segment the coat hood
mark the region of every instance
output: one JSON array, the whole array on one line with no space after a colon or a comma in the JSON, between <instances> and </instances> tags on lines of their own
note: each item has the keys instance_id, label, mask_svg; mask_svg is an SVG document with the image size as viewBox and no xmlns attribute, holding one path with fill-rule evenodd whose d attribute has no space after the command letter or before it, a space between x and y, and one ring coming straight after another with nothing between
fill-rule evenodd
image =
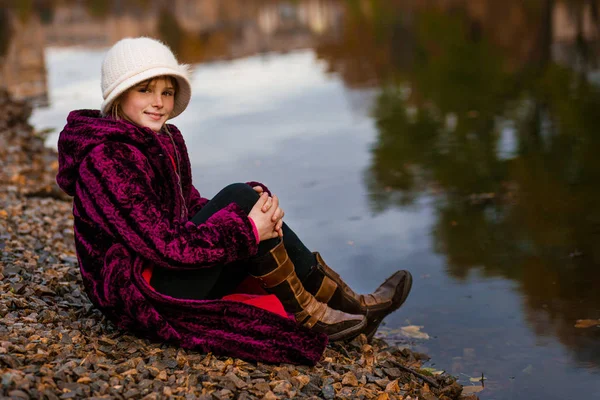
<instances>
[{"instance_id":1,"label":"coat hood","mask_svg":"<svg viewBox=\"0 0 600 400\"><path fill-rule=\"evenodd\" d=\"M58 186L71 197L75 194L75 186L79 175L78 171L80 163L84 160L87 154L97 146L110 141L116 141L130 144L140 148L148 147L155 139L156 134L149 128L141 127L125 120L116 120L102 116L99 110L75 110L68 115L67 123L60 134L58 142L58 151L59 167L56 179ZM172 124L168 128L171 132L177 129Z\"/></svg>"}]
</instances>

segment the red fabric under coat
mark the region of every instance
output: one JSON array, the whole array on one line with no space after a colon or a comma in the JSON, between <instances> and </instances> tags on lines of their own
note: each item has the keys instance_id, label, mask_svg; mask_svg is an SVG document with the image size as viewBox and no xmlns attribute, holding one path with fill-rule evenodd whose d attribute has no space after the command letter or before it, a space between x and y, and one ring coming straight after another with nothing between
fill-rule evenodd
<instances>
[{"instance_id":1,"label":"red fabric under coat","mask_svg":"<svg viewBox=\"0 0 600 400\"><path fill-rule=\"evenodd\" d=\"M222 297L222 300L235 301L250 305L272 312L286 318L294 318L289 314L287 313L279 299L274 295L268 294L257 284L253 278L249 278L242 282L234 292L235 293ZM153 270L151 268L147 268L142 271L143 278L151 288L150 283Z\"/></svg>"}]
</instances>

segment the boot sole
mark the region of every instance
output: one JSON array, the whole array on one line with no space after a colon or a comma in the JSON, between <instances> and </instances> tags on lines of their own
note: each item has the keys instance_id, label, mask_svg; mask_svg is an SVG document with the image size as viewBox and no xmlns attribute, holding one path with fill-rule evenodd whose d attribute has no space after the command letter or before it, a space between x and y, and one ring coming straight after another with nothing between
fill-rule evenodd
<instances>
[{"instance_id":1,"label":"boot sole","mask_svg":"<svg viewBox=\"0 0 600 400\"><path fill-rule=\"evenodd\" d=\"M357 325L336 333L328 335L330 341L334 341L345 340L351 339L359 335L363 329L367 326L367 319L364 317L360 324Z\"/></svg>"}]
</instances>

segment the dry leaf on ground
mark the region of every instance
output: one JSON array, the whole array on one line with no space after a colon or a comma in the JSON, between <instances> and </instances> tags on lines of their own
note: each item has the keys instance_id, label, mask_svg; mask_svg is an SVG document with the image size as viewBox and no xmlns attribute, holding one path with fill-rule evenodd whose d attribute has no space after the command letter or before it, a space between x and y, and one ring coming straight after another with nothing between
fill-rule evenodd
<instances>
[{"instance_id":1,"label":"dry leaf on ground","mask_svg":"<svg viewBox=\"0 0 600 400\"><path fill-rule=\"evenodd\" d=\"M464 386L462 391L462 395L468 395L480 392L485 388L482 386Z\"/></svg>"},{"instance_id":2,"label":"dry leaf on ground","mask_svg":"<svg viewBox=\"0 0 600 400\"><path fill-rule=\"evenodd\" d=\"M428 339L430 338L428 334L419 330L425 326L410 325L400 328L401 333L405 336L416 339Z\"/></svg>"},{"instance_id":3,"label":"dry leaf on ground","mask_svg":"<svg viewBox=\"0 0 600 400\"><path fill-rule=\"evenodd\" d=\"M589 328L591 327L600 326L600 319L580 319L576 321L575 328Z\"/></svg>"}]
</instances>

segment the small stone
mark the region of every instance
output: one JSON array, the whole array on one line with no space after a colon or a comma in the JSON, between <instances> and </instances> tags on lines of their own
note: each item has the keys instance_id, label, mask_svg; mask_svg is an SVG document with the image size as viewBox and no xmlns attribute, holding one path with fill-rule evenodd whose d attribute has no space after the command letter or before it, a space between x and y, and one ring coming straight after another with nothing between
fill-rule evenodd
<instances>
[{"instance_id":1,"label":"small stone","mask_svg":"<svg viewBox=\"0 0 600 400\"><path fill-rule=\"evenodd\" d=\"M160 373L161 372L158 368L150 366L146 366L147 371L149 372L152 377L157 377Z\"/></svg>"},{"instance_id":2,"label":"small stone","mask_svg":"<svg viewBox=\"0 0 600 400\"><path fill-rule=\"evenodd\" d=\"M335 391L332 385L330 383L329 385L325 385L321 390L321 392L322 396L326 399L334 399L335 395Z\"/></svg>"},{"instance_id":3,"label":"small stone","mask_svg":"<svg viewBox=\"0 0 600 400\"><path fill-rule=\"evenodd\" d=\"M241 379L231 371L224 376L228 379L234 384L237 389L241 389L246 387L247 383Z\"/></svg>"},{"instance_id":4,"label":"small stone","mask_svg":"<svg viewBox=\"0 0 600 400\"><path fill-rule=\"evenodd\" d=\"M123 396L127 399L134 397L137 397L140 393L141 392L137 389L133 388L126 391Z\"/></svg>"},{"instance_id":5,"label":"small stone","mask_svg":"<svg viewBox=\"0 0 600 400\"><path fill-rule=\"evenodd\" d=\"M264 400L275 400L279 399L272 391L268 391L262 398Z\"/></svg>"},{"instance_id":6,"label":"small stone","mask_svg":"<svg viewBox=\"0 0 600 400\"><path fill-rule=\"evenodd\" d=\"M231 390L227 389L223 389L215 393L219 399L229 399L233 397L233 393Z\"/></svg>"},{"instance_id":7,"label":"small stone","mask_svg":"<svg viewBox=\"0 0 600 400\"><path fill-rule=\"evenodd\" d=\"M321 392L321 391L320 387L311 382L310 382L304 386L301 391L303 393L308 396L318 396Z\"/></svg>"},{"instance_id":8,"label":"small stone","mask_svg":"<svg viewBox=\"0 0 600 400\"><path fill-rule=\"evenodd\" d=\"M287 394L291 391L292 387L292 383L285 381L281 381L271 390L276 394Z\"/></svg>"},{"instance_id":9,"label":"small stone","mask_svg":"<svg viewBox=\"0 0 600 400\"><path fill-rule=\"evenodd\" d=\"M337 398L346 399L356 398L355 397L353 391L354 389L351 387L343 387L337 394Z\"/></svg>"},{"instance_id":10,"label":"small stone","mask_svg":"<svg viewBox=\"0 0 600 400\"><path fill-rule=\"evenodd\" d=\"M439 394L444 395L453 399L459 397L462 392L462 386L456 382L455 382L450 385L443 388Z\"/></svg>"},{"instance_id":11,"label":"small stone","mask_svg":"<svg viewBox=\"0 0 600 400\"><path fill-rule=\"evenodd\" d=\"M342 380L342 385L347 386L351 386L355 387L358 386L358 379L357 379L355 374L351 372L347 372L349 373L344 374Z\"/></svg>"},{"instance_id":12,"label":"small stone","mask_svg":"<svg viewBox=\"0 0 600 400\"><path fill-rule=\"evenodd\" d=\"M288 368L280 368L277 372L277 377L281 380L285 380L287 381L291 380L292 377L287 369Z\"/></svg>"},{"instance_id":13,"label":"small stone","mask_svg":"<svg viewBox=\"0 0 600 400\"><path fill-rule=\"evenodd\" d=\"M392 379L396 379L402 376L403 373L402 372L399 368L394 367L392 368L385 368L383 369L387 376Z\"/></svg>"},{"instance_id":14,"label":"small stone","mask_svg":"<svg viewBox=\"0 0 600 400\"><path fill-rule=\"evenodd\" d=\"M439 400L439 398L432 393L431 392L427 392L425 393L421 392L421 394L419 397L420 399L425 400ZM464 397L460 400L465 400Z\"/></svg>"},{"instance_id":15,"label":"small stone","mask_svg":"<svg viewBox=\"0 0 600 400\"><path fill-rule=\"evenodd\" d=\"M379 379L375 381L375 382L379 387L384 388L389 384L390 380L386 378L384 379Z\"/></svg>"},{"instance_id":16,"label":"small stone","mask_svg":"<svg viewBox=\"0 0 600 400\"><path fill-rule=\"evenodd\" d=\"M138 371L135 369L130 369L122 373L123 376L136 375L138 374Z\"/></svg>"},{"instance_id":17,"label":"small stone","mask_svg":"<svg viewBox=\"0 0 600 400\"><path fill-rule=\"evenodd\" d=\"M13 390L9 392L8 393L8 394L10 398L21 399L29 399L30 397L26 392L19 390Z\"/></svg>"},{"instance_id":18,"label":"small stone","mask_svg":"<svg viewBox=\"0 0 600 400\"><path fill-rule=\"evenodd\" d=\"M299 375L292 378L291 381L294 387L297 387L301 389L305 386L310 382L310 377L306 375Z\"/></svg>"},{"instance_id":19,"label":"small stone","mask_svg":"<svg viewBox=\"0 0 600 400\"><path fill-rule=\"evenodd\" d=\"M265 393L271 390L270 385L266 382L259 382L254 384L254 389L262 393Z\"/></svg>"}]
</instances>

